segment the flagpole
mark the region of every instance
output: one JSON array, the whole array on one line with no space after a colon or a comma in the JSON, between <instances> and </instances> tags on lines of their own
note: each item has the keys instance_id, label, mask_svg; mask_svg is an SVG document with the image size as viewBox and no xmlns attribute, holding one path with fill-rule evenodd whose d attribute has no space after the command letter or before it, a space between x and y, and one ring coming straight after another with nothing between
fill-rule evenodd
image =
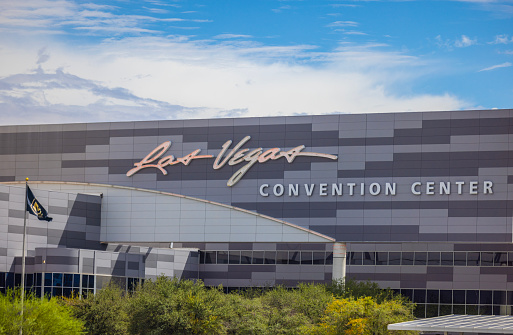
<instances>
[{"instance_id":1,"label":"flagpole","mask_svg":"<svg viewBox=\"0 0 513 335\"><path fill-rule=\"evenodd\" d=\"M24 307L25 285L25 261L26 239L26 232L27 210L27 202L28 182L29 178L27 176L26 180L26 184L24 204L24 221L23 236L22 259L22 264L21 287L21 322L20 326L19 335L22 335L23 331L24 313Z\"/></svg>"}]
</instances>

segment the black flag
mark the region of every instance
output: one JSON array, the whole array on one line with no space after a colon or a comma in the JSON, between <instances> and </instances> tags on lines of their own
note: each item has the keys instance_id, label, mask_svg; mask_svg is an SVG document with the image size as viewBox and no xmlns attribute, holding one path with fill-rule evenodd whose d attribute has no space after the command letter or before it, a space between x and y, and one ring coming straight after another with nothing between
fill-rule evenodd
<instances>
[{"instance_id":1,"label":"black flag","mask_svg":"<svg viewBox=\"0 0 513 335\"><path fill-rule=\"evenodd\" d=\"M27 186L27 197L26 210L33 215L37 216L39 220L44 220L49 222L52 221L52 217L48 217L48 214L44 207L43 207L35 197L32 192L28 185Z\"/></svg>"}]
</instances>

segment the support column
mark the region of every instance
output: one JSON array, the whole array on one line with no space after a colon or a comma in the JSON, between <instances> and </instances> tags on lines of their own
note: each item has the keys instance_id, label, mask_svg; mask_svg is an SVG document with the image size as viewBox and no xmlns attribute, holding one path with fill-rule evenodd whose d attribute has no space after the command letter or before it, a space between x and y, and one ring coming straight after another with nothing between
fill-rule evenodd
<instances>
[{"instance_id":1,"label":"support column","mask_svg":"<svg viewBox=\"0 0 513 335\"><path fill-rule=\"evenodd\" d=\"M346 272L346 247L345 243L337 242L333 244L333 257L332 280L335 281L339 281L343 283L345 282Z\"/></svg>"}]
</instances>

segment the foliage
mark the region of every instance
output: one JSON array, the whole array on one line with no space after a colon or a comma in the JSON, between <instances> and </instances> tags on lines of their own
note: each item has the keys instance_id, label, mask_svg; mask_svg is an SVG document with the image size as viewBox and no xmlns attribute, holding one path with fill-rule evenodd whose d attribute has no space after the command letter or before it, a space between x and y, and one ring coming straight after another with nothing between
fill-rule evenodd
<instances>
[{"instance_id":1,"label":"foliage","mask_svg":"<svg viewBox=\"0 0 513 335\"><path fill-rule=\"evenodd\" d=\"M83 328L83 322L73 317L70 308L60 303L59 298L43 299L35 297L31 294L27 294L24 303L24 311L23 334L28 335L40 335L45 334L68 335L82 334ZM5 295L0 293L0 334L13 335L19 333L19 329L21 322L21 313L20 290L13 292L7 292Z\"/></svg>"},{"instance_id":2,"label":"foliage","mask_svg":"<svg viewBox=\"0 0 513 335\"><path fill-rule=\"evenodd\" d=\"M123 335L128 333L128 319L127 308L128 299L120 288L114 285L110 285L98 291L95 295L91 294L81 299L70 299L66 300L68 305L72 307L74 315L85 322L87 334L95 335L112 334Z\"/></svg>"},{"instance_id":3,"label":"foliage","mask_svg":"<svg viewBox=\"0 0 513 335\"><path fill-rule=\"evenodd\" d=\"M147 281L130 295L125 295L121 290L111 286L101 290L94 296L90 296L81 300L76 299L68 301L68 305L72 307L75 315L87 323L87 334L155 335L166 334L256 334L260 335L331 334L389 334L386 328L388 324L412 319L412 304L389 290L383 290L373 283L359 283L349 280L344 286L340 282L330 285L300 284L295 290L282 287L262 289L256 288L236 293L224 294L221 287L208 289L201 281L178 280L160 276L156 281Z\"/></svg>"},{"instance_id":4,"label":"foliage","mask_svg":"<svg viewBox=\"0 0 513 335\"><path fill-rule=\"evenodd\" d=\"M334 335L338 334L359 335L378 335L391 334L387 329L387 324L412 320L413 316L410 308L400 299L393 299L378 303L370 297L357 298L359 299L349 298L336 299L326 307L325 315L320 323L308 329L308 333L313 334L323 334ZM396 334L418 334L415 332L399 332Z\"/></svg>"},{"instance_id":5,"label":"foliage","mask_svg":"<svg viewBox=\"0 0 513 335\"><path fill-rule=\"evenodd\" d=\"M400 294L395 294L391 289L381 289L377 283L369 281L358 281L350 279L346 279L345 281L338 280L333 282L327 286L327 290L333 294L336 298L353 298L357 299L363 297L372 297L376 302L380 303L388 300L402 298Z\"/></svg>"},{"instance_id":6,"label":"foliage","mask_svg":"<svg viewBox=\"0 0 513 335\"><path fill-rule=\"evenodd\" d=\"M129 307L129 312L131 320L129 328L132 334L146 334L150 335L169 334L226 334L226 329L220 315L223 310L224 294L218 289L206 289L202 283L185 280L180 281L176 279L170 280L164 277L160 277L154 282L147 282L140 290L136 291L130 300Z\"/></svg>"}]
</instances>

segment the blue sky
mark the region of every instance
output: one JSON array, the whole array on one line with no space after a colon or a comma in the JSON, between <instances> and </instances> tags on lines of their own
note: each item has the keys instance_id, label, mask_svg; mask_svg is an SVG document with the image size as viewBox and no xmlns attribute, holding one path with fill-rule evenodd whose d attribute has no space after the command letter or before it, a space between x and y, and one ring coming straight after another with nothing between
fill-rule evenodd
<instances>
[{"instance_id":1,"label":"blue sky","mask_svg":"<svg viewBox=\"0 0 513 335\"><path fill-rule=\"evenodd\" d=\"M513 108L513 0L407 1L286 1L266 0L198 1L130 0L108 1L37 0L5 1L0 2L0 124L44 123L286 115L506 108Z\"/></svg>"}]
</instances>

